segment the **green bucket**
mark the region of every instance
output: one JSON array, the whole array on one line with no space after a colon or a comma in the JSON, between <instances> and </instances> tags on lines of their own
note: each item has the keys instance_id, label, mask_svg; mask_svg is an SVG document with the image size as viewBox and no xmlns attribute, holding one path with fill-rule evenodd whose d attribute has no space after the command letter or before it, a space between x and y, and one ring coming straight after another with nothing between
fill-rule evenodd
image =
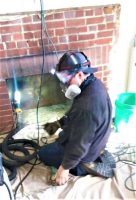
<instances>
[{"instance_id":1,"label":"green bucket","mask_svg":"<svg viewBox=\"0 0 136 200\"><path fill-rule=\"evenodd\" d=\"M122 131L123 129L135 127L136 129L136 93L131 93L127 92L119 95L117 100L115 102L115 120L114 124L115 126L115 130L118 132Z\"/></svg>"}]
</instances>

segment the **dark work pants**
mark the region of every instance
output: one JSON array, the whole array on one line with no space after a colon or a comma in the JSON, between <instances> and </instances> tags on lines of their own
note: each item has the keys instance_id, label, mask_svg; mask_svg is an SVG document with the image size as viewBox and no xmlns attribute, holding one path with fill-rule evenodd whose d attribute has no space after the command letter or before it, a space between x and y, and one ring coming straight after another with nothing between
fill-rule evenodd
<instances>
[{"instance_id":1,"label":"dark work pants","mask_svg":"<svg viewBox=\"0 0 136 200\"><path fill-rule=\"evenodd\" d=\"M38 153L39 158L44 164L48 166L52 166L58 169L62 162L64 153L64 149L63 146L56 141L55 142L48 144L40 148L39 152ZM88 174L85 170L85 168L84 170L80 164L75 167L76 168L70 169L70 173L76 176L83 176Z\"/></svg>"}]
</instances>

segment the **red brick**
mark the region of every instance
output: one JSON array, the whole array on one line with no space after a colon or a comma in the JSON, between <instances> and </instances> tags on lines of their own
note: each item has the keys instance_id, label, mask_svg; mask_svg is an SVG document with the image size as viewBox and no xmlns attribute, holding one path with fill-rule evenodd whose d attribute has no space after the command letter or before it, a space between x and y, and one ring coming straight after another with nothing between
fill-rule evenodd
<instances>
[{"instance_id":1,"label":"red brick","mask_svg":"<svg viewBox=\"0 0 136 200\"><path fill-rule=\"evenodd\" d=\"M53 20L53 16L54 18L53 14L47 14L45 19L46 21Z\"/></svg>"},{"instance_id":2,"label":"red brick","mask_svg":"<svg viewBox=\"0 0 136 200\"><path fill-rule=\"evenodd\" d=\"M6 133L7 133L11 131L13 128L13 122L9 122L12 124L6 123L4 127L3 125L0 129L0 133L3 133L1 134Z\"/></svg>"},{"instance_id":3,"label":"red brick","mask_svg":"<svg viewBox=\"0 0 136 200\"><path fill-rule=\"evenodd\" d=\"M39 31L32 33L30 31L30 35L29 33L26 33L25 39L32 39L33 37L36 38L41 38L41 31ZM31 36L32 36L32 37L31 38Z\"/></svg>"},{"instance_id":4,"label":"red brick","mask_svg":"<svg viewBox=\"0 0 136 200\"><path fill-rule=\"evenodd\" d=\"M77 35L70 35L69 38L69 42L76 41L77 41Z\"/></svg>"},{"instance_id":5,"label":"red brick","mask_svg":"<svg viewBox=\"0 0 136 200\"><path fill-rule=\"evenodd\" d=\"M95 64L98 65L102 63L102 58L101 60L102 56L101 47L96 47L95 50L96 50L95 61L96 59Z\"/></svg>"},{"instance_id":6,"label":"red brick","mask_svg":"<svg viewBox=\"0 0 136 200\"><path fill-rule=\"evenodd\" d=\"M0 51L0 58L2 58L6 57L6 52L4 51Z\"/></svg>"},{"instance_id":7,"label":"red brick","mask_svg":"<svg viewBox=\"0 0 136 200\"><path fill-rule=\"evenodd\" d=\"M13 113L11 111L9 115L7 115L1 116L0 114L0 121L1 123L11 121L13 120Z\"/></svg>"},{"instance_id":8,"label":"red brick","mask_svg":"<svg viewBox=\"0 0 136 200\"><path fill-rule=\"evenodd\" d=\"M49 29L51 30L47 30L49 36L52 37L54 36L54 29ZM56 28L56 30L57 30L57 29Z\"/></svg>"},{"instance_id":9,"label":"red brick","mask_svg":"<svg viewBox=\"0 0 136 200\"><path fill-rule=\"evenodd\" d=\"M102 23L104 21L104 17L97 17L95 18L90 18L86 19L86 23L89 24L95 24Z\"/></svg>"},{"instance_id":10,"label":"red brick","mask_svg":"<svg viewBox=\"0 0 136 200\"><path fill-rule=\"evenodd\" d=\"M9 25L11 23L8 21L0 21L0 25L2 26L5 25Z\"/></svg>"},{"instance_id":11,"label":"red brick","mask_svg":"<svg viewBox=\"0 0 136 200\"><path fill-rule=\"evenodd\" d=\"M27 16L27 17L22 18L22 22L25 23L32 23L32 17L31 16Z\"/></svg>"},{"instance_id":12,"label":"red brick","mask_svg":"<svg viewBox=\"0 0 136 200\"><path fill-rule=\"evenodd\" d=\"M21 32L21 26L17 25L15 26L9 26L1 27L1 33L10 33Z\"/></svg>"},{"instance_id":13,"label":"red brick","mask_svg":"<svg viewBox=\"0 0 136 200\"><path fill-rule=\"evenodd\" d=\"M114 16L112 15L108 15L110 16L106 16L106 20L107 22L111 22L112 21L113 23L114 20Z\"/></svg>"},{"instance_id":14,"label":"red brick","mask_svg":"<svg viewBox=\"0 0 136 200\"><path fill-rule=\"evenodd\" d=\"M0 85L0 94L8 94L7 88L5 84L4 86L1 87Z\"/></svg>"},{"instance_id":15,"label":"red brick","mask_svg":"<svg viewBox=\"0 0 136 200\"><path fill-rule=\"evenodd\" d=\"M38 43L36 42L38 41L27 41L29 47L34 47L35 46L36 47Z\"/></svg>"},{"instance_id":16,"label":"red brick","mask_svg":"<svg viewBox=\"0 0 136 200\"><path fill-rule=\"evenodd\" d=\"M3 106L5 105L9 105L10 104L9 99L9 98L4 99L0 98L0 105L4 105Z\"/></svg>"},{"instance_id":17,"label":"red brick","mask_svg":"<svg viewBox=\"0 0 136 200\"><path fill-rule=\"evenodd\" d=\"M21 23L21 19L16 19L18 20L13 20L5 21L1 21L0 24L1 26L6 25L19 24Z\"/></svg>"},{"instance_id":18,"label":"red brick","mask_svg":"<svg viewBox=\"0 0 136 200\"><path fill-rule=\"evenodd\" d=\"M34 31L41 30L41 24L39 23L35 24L27 24L23 26L24 31L29 32L30 31Z\"/></svg>"},{"instance_id":19,"label":"red brick","mask_svg":"<svg viewBox=\"0 0 136 200\"><path fill-rule=\"evenodd\" d=\"M6 82L3 80L4 81L0 81L0 87L5 87L6 86Z\"/></svg>"},{"instance_id":20,"label":"red brick","mask_svg":"<svg viewBox=\"0 0 136 200\"><path fill-rule=\"evenodd\" d=\"M60 28L62 29L55 29L55 35L58 36L64 35L64 31L65 33L64 28Z\"/></svg>"},{"instance_id":21,"label":"red brick","mask_svg":"<svg viewBox=\"0 0 136 200\"><path fill-rule=\"evenodd\" d=\"M19 48L23 48L28 47L27 42L25 41L18 41L17 44L18 49Z\"/></svg>"},{"instance_id":22,"label":"red brick","mask_svg":"<svg viewBox=\"0 0 136 200\"><path fill-rule=\"evenodd\" d=\"M102 15L103 13L103 12L102 8L97 8L94 10L96 17L98 15Z\"/></svg>"},{"instance_id":23,"label":"red brick","mask_svg":"<svg viewBox=\"0 0 136 200\"><path fill-rule=\"evenodd\" d=\"M88 48L94 45L94 42L92 41L86 41L82 42L74 42L69 44L69 48L72 49L81 49Z\"/></svg>"},{"instance_id":24,"label":"red brick","mask_svg":"<svg viewBox=\"0 0 136 200\"><path fill-rule=\"evenodd\" d=\"M1 42L0 44L0 50L3 50L4 48L3 44Z\"/></svg>"},{"instance_id":25,"label":"red brick","mask_svg":"<svg viewBox=\"0 0 136 200\"><path fill-rule=\"evenodd\" d=\"M64 17L63 12L59 13L54 13L54 19L63 19Z\"/></svg>"},{"instance_id":26,"label":"red brick","mask_svg":"<svg viewBox=\"0 0 136 200\"><path fill-rule=\"evenodd\" d=\"M91 8L90 10L86 10L85 13L86 16L93 16L93 10Z\"/></svg>"},{"instance_id":27,"label":"red brick","mask_svg":"<svg viewBox=\"0 0 136 200\"><path fill-rule=\"evenodd\" d=\"M115 27L115 23L110 22L112 23L107 23L107 29L114 29Z\"/></svg>"},{"instance_id":28,"label":"red brick","mask_svg":"<svg viewBox=\"0 0 136 200\"><path fill-rule=\"evenodd\" d=\"M13 56L20 56L27 55L27 50L25 49L14 49L12 50L7 50L7 55L8 57Z\"/></svg>"},{"instance_id":29,"label":"red brick","mask_svg":"<svg viewBox=\"0 0 136 200\"><path fill-rule=\"evenodd\" d=\"M78 35L78 39L81 40L85 40L94 39L95 35L93 34L86 34L82 35Z\"/></svg>"},{"instance_id":30,"label":"red brick","mask_svg":"<svg viewBox=\"0 0 136 200\"><path fill-rule=\"evenodd\" d=\"M1 111L4 110L11 110L11 105L0 105L0 109Z\"/></svg>"},{"instance_id":31,"label":"red brick","mask_svg":"<svg viewBox=\"0 0 136 200\"><path fill-rule=\"evenodd\" d=\"M10 42L6 43L7 50L8 49L12 49L16 48L16 43L14 42Z\"/></svg>"},{"instance_id":32,"label":"red brick","mask_svg":"<svg viewBox=\"0 0 136 200\"><path fill-rule=\"evenodd\" d=\"M91 64L94 65L95 65L95 61L96 51L94 46L93 48L89 48L89 52L88 56L90 59Z\"/></svg>"},{"instance_id":33,"label":"red brick","mask_svg":"<svg viewBox=\"0 0 136 200\"><path fill-rule=\"evenodd\" d=\"M76 17L83 17L84 15L84 11L82 10L77 10L75 16Z\"/></svg>"},{"instance_id":34,"label":"red brick","mask_svg":"<svg viewBox=\"0 0 136 200\"><path fill-rule=\"evenodd\" d=\"M8 110L0 110L0 116L10 115L12 112L12 110L10 109Z\"/></svg>"},{"instance_id":35,"label":"red brick","mask_svg":"<svg viewBox=\"0 0 136 200\"><path fill-rule=\"evenodd\" d=\"M97 33L97 37L108 37L113 35L113 31L102 31Z\"/></svg>"},{"instance_id":36,"label":"red brick","mask_svg":"<svg viewBox=\"0 0 136 200\"><path fill-rule=\"evenodd\" d=\"M76 11L72 10L68 10L70 11L65 11L64 14L65 18L75 18L76 16Z\"/></svg>"},{"instance_id":37,"label":"red brick","mask_svg":"<svg viewBox=\"0 0 136 200\"><path fill-rule=\"evenodd\" d=\"M31 32L28 32L24 33L24 39L33 39L33 33Z\"/></svg>"},{"instance_id":38,"label":"red brick","mask_svg":"<svg viewBox=\"0 0 136 200\"><path fill-rule=\"evenodd\" d=\"M65 30L66 34L70 34L77 33L86 32L87 31L87 27L85 26L81 27L77 27L67 28Z\"/></svg>"},{"instance_id":39,"label":"red brick","mask_svg":"<svg viewBox=\"0 0 136 200\"><path fill-rule=\"evenodd\" d=\"M13 34L13 40L22 40L23 38L23 34L19 33L17 34Z\"/></svg>"},{"instance_id":40,"label":"red brick","mask_svg":"<svg viewBox=\"0 0 136 200\"><path fill-rule=\"evenodd\" d=\"M1 94L0 92L0 99L3 100L1 99L6 100L4 99L9 99L9 95L7 94Z\"/></svg>"},{"instance_id":41,"label":"red brick","mask_svg":"<svg viewBox=\"0 0 136 200\"><path fill-rule=\"evenodd\" d=\"M66 36L63 36L59 37L59 42L62 43L67 43L68 41L67 37Z\"/></svg>"},{"instance_id":42,"label":"red brick","mask_svg":"<svg viewBox=\"0 0 136 200\"><path fill-rule=\"evenodd\" d=\"M34 15L32 16L33 18L33 22L41 21L39 15Z\"/></svg>"},{"instance_id":43,"label":"red brick","mask_svg":"<svg viewBox=\"0 0 136 200\"><path fill-rule=\"evenodd\" d=\"M107 49L106 51L107 47L105 46L103 46L102 49L102 62L103 64L107 63Z\"/></svg>"},{"instance_id":44,"label":"red brick","mask_svg":"<svg viewBox=\"0 0 136 200\"><path fill-rule=\"evenodd\" d=\"M62 50L67 51L69 49L68 46L68 44L59 44L61 45L56 45L56 49L59 51L64 51Z\"/></svg>"},{"instance_id":45,"label":"red brick","mask_svg":"<svg viewBox=\"0 0 136 200\"><path fill-rule=\"evenodd\" d=\"M11 34L9 35L4 35L0 36L2 37L2 42L6 42L11 41Z\"/></svg>"},{"instance_id":46,"label":"red brick","mask_svg":"<svg viewBox=\"0 0 136 200\"><path fill-rule=\"evenodd\" d=\"M89 28L89 31L96 31L97 30L97 26L95 25L87 27Z\"/></svg>"},{"instance_id":47,"label":"red brick","mask_svg":"<svg viewBox=\"0 0 136 200\"><path fill-rule=\"evenodd\" d=\"M64 27L64 21L50 21L52 22L47 22L46 24L48 29L51 28L55 28Z\"/></svg>"},{"instance_id":48,"label":"red brick","mask_svg":"<svg viewBox=\"0 0 136 200\"><path fill-rule=\"evenodd\" d=\"M100 45L104 44L108 44L112 42L112 38L105 38L103 39L99 39L95 40L95 44Z\"/></svg>"},{"instance_id":49,"label":"red brick","mask_svg":"<svg viewBox=\"0 0 136 200\"><path fill-rule=\"evenodd\" d=\"M82 26L84 27L77 27L77 33L86 32L87 32L87 26Z\"/></svg>"},{"instance_id":50,"label":"red brick","mask_svg":"<svg viewBox=\"0 0 136 200\"><path fill-rule=\"evenodd\" d=\"M85 25L85 19L74 19L72 20L66 20L66 26L69 27L80 26Z\"/></svg>"},{"instance_id":51,"label":"red brick","mask_svg":"<svg viewBox=\"0 0 136 200\"><path fill-rule=\"evenodd\" d=\"M99 24L98 26L98 30L105 30L106 28L106 24Z\"/></svg>"},{"instance_id":52,"label":"red brick","mask_svg":"<svg viewBox=\"0 0 136 200\"><path fill-rule=\"evenodd\" d=\"M54 43L58 43L58 37L51 37L52 42Z\"/></svg>"},{"instance_id":53,"label":"red brick","mask_svg":"<svg viewBox=\"0 0 136 200\"><path fill-rule=\"evenodd\" d=\"M42 52L42 51L41 47L32 47L30 49L29 47L29 52L30 56L32 54L38 54Z\"/></svg>"}]
</instances>

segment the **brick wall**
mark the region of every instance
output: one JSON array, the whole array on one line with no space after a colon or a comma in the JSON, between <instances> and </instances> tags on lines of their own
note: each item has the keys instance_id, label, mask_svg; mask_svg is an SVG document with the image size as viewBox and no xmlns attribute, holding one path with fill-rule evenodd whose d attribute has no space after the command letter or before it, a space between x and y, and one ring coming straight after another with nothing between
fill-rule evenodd
<instances>
[{"instance_id":1,"label":"brick wall","mask_svg":"<svg viewBox=\"0 0 136 200\"><path fill-rule=\"evenodd\" d=\"M5 81L0 81L0 134L1 132L10 131L13 127L14 125L13 114L10 101L9 100L8 93Z\"/></svg>"},{"instance_id":2,"label":"brick wall","mask_svg":"<svg viewBox=\"0 0 136 200\"><path fill-rule=\"evenodd\" d=\"M97 72L96 76L102 80L108 88L108 82L111 74L109 66L109 58L110 52L117 39L118 33L118 29L120 9L120 5L111 5L107 6L78 8L54 10L47 11L45 14L44 22L46 25L46 30L43 35L44 40L44 44L46 56L45 62L45 72L48 72L49 69L56 64L57 61L55 55L51 53L55 51L53 46L47 36L47 32L53 42L56 49L59 55L68 50L81 50L85 52L91 60L93 66L98 67L99 71ZM12 76L11 70L14 64L18 76L24 76L40 73L40 66L42 61L41 56L42 52L41 43L41 19L39 13L35 13L31 14L26 14L18 16L14 20L2 21L0 18L0 72L1 78L7 78ZM11 116L12 114L10 113L11 109L7 109L2 103L1 105L2 109ZM5 94L0 92L0 96L2 99ZM6 90L5 83L2 90L2 91ZM0 116L2 116L1 111Z\"/></svg>"}]
</instances>

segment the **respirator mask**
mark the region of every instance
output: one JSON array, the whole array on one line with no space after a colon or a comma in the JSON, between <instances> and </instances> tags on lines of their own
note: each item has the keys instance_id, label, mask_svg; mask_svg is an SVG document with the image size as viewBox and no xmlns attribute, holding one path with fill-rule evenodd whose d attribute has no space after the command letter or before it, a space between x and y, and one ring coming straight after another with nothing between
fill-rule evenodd
<instances>
[{"instance_id":1,"label":"respirator mask","mask_svg":"<svg viewBox=\"0 0 136 200\"><path fill-rule=\"evenodd\" d=\"M81 93L81 89L79 88L80 87L74 84L70 85L69 86L62 83L60 83L60 88L61 86L62 91L65 95L65 97L71 100L72 100Z\"/></svg>"}]
</instances>

